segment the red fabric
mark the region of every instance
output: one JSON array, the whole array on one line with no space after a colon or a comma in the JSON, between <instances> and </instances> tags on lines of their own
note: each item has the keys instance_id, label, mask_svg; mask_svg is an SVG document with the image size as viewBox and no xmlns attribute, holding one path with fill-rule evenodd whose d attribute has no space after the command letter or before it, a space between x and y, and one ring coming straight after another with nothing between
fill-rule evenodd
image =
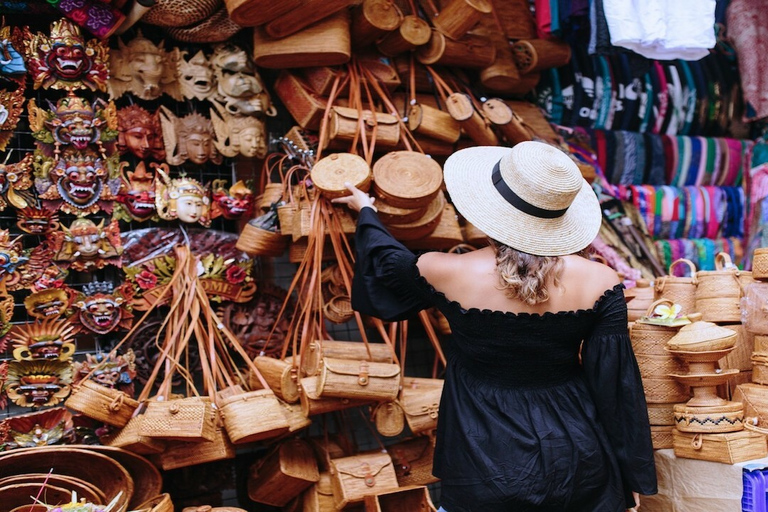
<instances>
[{"instance_id":1,"label":"red fabric","mask_svg":"<svg viewBox=\"0 0 768 512\"><path fill-rule=\"evenodd\" d=\"M543 39L552 39L551 24L551 9L549 0L535 0L535 14L538 36Z\"/></svg>"}]
</instances>

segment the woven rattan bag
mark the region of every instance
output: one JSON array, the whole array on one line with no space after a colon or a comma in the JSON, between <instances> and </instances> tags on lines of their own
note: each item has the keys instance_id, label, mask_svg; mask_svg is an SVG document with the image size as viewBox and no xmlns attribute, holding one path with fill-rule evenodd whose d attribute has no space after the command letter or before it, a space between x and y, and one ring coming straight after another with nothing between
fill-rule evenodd
<instances>
[{"instance_id":1,"label":"woven rattan bag","mask_svg":"<svg viewBox=\"0 0 768 512\"><path fill-rule=\"evenodd\" d=\"M377 431L382 435L388 437L393 437L401 434L405 426L405 416L402 408L399 403L395 401L389 402L380 402L371 412L372 419Z\"/></svg>"},{"instance_id":2,"label":"woven rattan bag","mask_svg":"<svg viewBox=\"0 0 768 512\"><path fill-rule=\"evenodd\" d=\"M220 414L229 437L234 444L240 444L253 442L280 436L288 431L289 425L284 409L271 389L260 389L236 394L222 400L220 404ZM258 421L253 420L258 417Z\"/></svg>"},{"instance_id":3,"label":"woven rattan bag","mask_svg":"<svg viewBox=\"0 0 768 512\"><path fill-rule=\"evenodd\" d=\"M181 441L213 441L216 435L216 412L209 397L193 396L162 401L154 399L149 401L139 427L139 434L144 437Z\"/></svg>"},{"instance_id":4,"label":"woven rattan bag","mask_svg":"<svg viewBox=\"0 0 768 512\"><path fill-rule=\"evenodd\" d=\"M365 496L365 510L373 512L391 512L412 511L435 512L437 510L432 502L428 489L424 486L408 486L379 493Z\"/></svg>"},{"instance_id":5,"label":"woven rattan bag","mask_svg":"<svg viewBox=\"0 0 768 512\"><path fill-rule=\"evenodd\" d=\"M294 367L293 358L289 357L282 359L266 356L257 356L254 360L255 365L259 370L271 389L279 398L289 403L297 403L299 400L298 377L298 368Z\"/></svg>"},{"instance_id":6,"label":"woven rattan bag","mask_svg":"<svg viewBox=\"0 0 768 512\"><path fill-rule=\"evenodd\" d=\"M366 495L379 493L397 488L398 484L394 466L388 453L378 453L358 454L353 456L335 459L331 459L331 468L332 486L335 505L340 510L349 505L362 502Z\"/></svg>"},{"instance_id":7,"label":"woven rattan bag","mask_svg":"<svg viewBox=\"0 0 768 512\"><path fill-rule=\"evenodd\" d=\"M377 160L373 166L373 189L377 197L384 200L389 205L400 208L411 209L425 208L438 194L442 185L442 170L440 164L433 159L421 153L413 151L395 151L389 153Z\"/></svg>"},{"instance_id":8,"label":"woven rattan bag","mask_svg":"<svg viewBox=\"0 0 768 512\"><path fill-rule=\"evenodd\" d=\"M162 440L140 435L141 425L145 416L138 415L130 419L128 423L123 427L100 439L103 445L124 449L138 454L145 455L156 454L162 452L165 448L165 442Z\"/></svg>"},{"instance_id":9,"label":"woven rattan bag","mask_svg":"<svg viewBox=\"0 0 768 512\"><path fill-rule=\"evenodd\" d=\"M370 401L392 401L398 397L400 382L400 367L396 364L381 363L365 360L359 361L331 358L324 358L321 364L320 371L317 377L317 393L322 397L346 398Z\"/></svg>"},{"instance_id":10,"label":"woven rattan bag","mask_svg":"<svg viewBox=\"0 0 768 512\"><path fill-rule=\"evenodd\" d=\"M434 449L433 439L426 436L420 436L415 438L402 441L386 447L394 463L398 482L400 486L419 485L427 485L440 480L432 474Z\"/></svg>"},{"instance_id":11,"label":"woven rattan bag","mask_svg":"<svg viewBox=\"0 0 768 512\"><path fill-rule=\"evenodd\" d=\"M412 433L417 434L423 434L430 433L436 429L440 402L444 383L443 379L436 379L405 377L403 381L403 386L400 399L400 404L405 414L405 418Z\"/></svg>"},{"instance_id":12,"label":"woven rattan bag","mask_svg":"<svg viewBox=\"0 0 768 512\"><path fill-rule=\"evenodd\" d=\"M400 143L400 124L397 118L390 114L381 113L338 106L333 106L331 110L327 140L321 141L322 146L345 150L357 138L360 127L364 127L368 140L374 138L374 128L376 149L393 149Z\"/></svg>"},{"instance_id":13,"label":"woven rattan bag","mask_svg":"<svg viewBox=\"0 0 768 512\"><path fill-rule=\"evenodd\" d=\"M305 417L309 417L330 412L334 412L367 404L372 400L330 397L321 397L317 391L317 386L318 380L317 375L300 379L300 400L302 412Z\"/></svg>"},{"instance_id":14,"label":"woven rattan bag","mask_svg":"<svg viewBox=\"0 0 768 512\"><path fill-rule=\"evenodd\" d=\"M742 319L747 330L753 333L761 335L768 335L768 283L762 282L756 282L747 286L745 290L744 296L741 301Z\"/></svg>"},{"instance_id":15,"label":"woven rattan bag","mask_svg":"<svg viewBox=\"0 0 768 512\"><path fill-rule=\"evenodd\" d=\"M669 267L669 275L660 277L656 279L654 289L654 299L657 300L663 298L669 299L674 303L680 305L682 314L686 315L696 311L696 289L698 282L696 275L697 270L693 262L687 259L682 258L671 263ZM688 277L678 277L674 275L673 270L678 264L684 264L688 266L690 272Z\"/></svg>"},{"instance_id":16,"label":"woven rattan bag","mask_svg":"<svg viewBox=\"0 0 768 512\"><path fill-rule=\"evenodd\" d=\"M768 247L763 248L758 248L753 251L752 262L752 270L754 279L765 280L763 279L768 279Z\"/></svg>"},{"instance_id":17,"label":"woven rattan bag","mask_svg":"<svg viewBox=\"0 0 768 512\"><path fill-rule=\"evenodd\" d=\"M251 467L248 482L248 496L254 501L265 504L280 507L284 506L306 489L319 481L320 477L317 463L312 447L305 441L298 439L290 439L281 443L262 459Z\"/></svg>"},{"instance_id":18,"label":"woven rattan bag","mask_svg":"<svg viewBox=\"0 0 768 512\"><path fill-rule=\"evenodd\" d=\"M696 276L698 280L696 291L696 310L703 315L703 320L711 322L741 322L740 300L743 294L744 287L752 282L751 273L739 270L732 262L728 253L720 252L715 259L716 271L699 271Z\"/></svg>"},{"instance_id":19,"label":"woven rattan bag","mask_svg":"<svg viewBox=\"0 0 768 512\"><path fill-rule=\"evenodd\" d=\"M343 359L357 361L368 359L375 362L391 364L393 360L392 351L386 343L370 343L350 341L326 340L318 340L308 344L302 356L302 369L306 375L316 375L320 370L322 360L326 358Z\"/></svg>"},{"instance_id":20,"label":"woven rattan bag","mask_svg":"<svg viewBox=\"0 0 768 512\"><path fill-rule=\"evenodd\" d=\"M334 504L331 477L330 472L322 472L319 476L319 480L305 491L302 496L303 504L302 512L336 512L336 508Z\"/></svg>"},{"instance_id":21,"label":"woven rattan bag","mask_svg":"<svg viewBox=\"0 0 768 512\"><path fill-rule=\"evenodd\" d=\"M234 447L223 427L217 426L214 431L213 438L210 442L183 442L175 441L169 442L163 452L153 457L157 465L166 471L206 463L234 458L236 454Z\"/></svg>"},{"instance_id":22,"label":"woven rattan bag","mask_svg":"<svg viewBox=\"0 0 768 512\"><path fill-rule=\"evenodd\" d=\"M124 392L113 388L108 388L97 383L90 379L85 379L72 387L72 391L65 403L66 407L98 421L117 427L124 427L129 421L138 405L137 401L133 399Z\"/></svg>"}]
</instances>

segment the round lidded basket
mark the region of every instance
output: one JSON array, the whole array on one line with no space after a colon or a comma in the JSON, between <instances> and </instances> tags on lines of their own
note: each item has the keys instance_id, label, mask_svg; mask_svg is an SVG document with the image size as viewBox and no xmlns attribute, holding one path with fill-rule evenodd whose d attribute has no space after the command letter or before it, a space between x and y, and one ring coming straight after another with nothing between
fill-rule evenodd
<instances>
[{"instance_id":1,"label":"round lidded basket","mask_svg":"<svg viewBox=\"0 0 768 512\"><path fill-rule=\"evenodd\" d=\"M698 282L696 290L696 311L702 313L704 321L713 322L741 322L740 298L743 294L743 288L753 281L751 272L745 272L740 270L733 264L729 254L725 252L721 252L716 255L715 262L716 271L698 271L696 275Z\"/></svg>"},{"instance_id":2,"label":"round lidded basket","mask_svg":"<svg viewBox=\"0 0 768 512\"><path fill-rule=\"evenodd\" d=\"M413 209L422 208L434 199L443 184L443 174L441 166L433 159L421 153L410 151L393 151L380 158L373 166L374 191L390 205L394 207Z\"/></svg>"},{"instance_id":3,"label":"round lidded basket","mask_svg":"<svg viewBox=\"0 0 768 512\"><path fill-rule=\"evenodd\" d=\"M354 317L354 312L351 306L351 301L348 295L336 295L323 305L323 309L326 319L334 323L339 324L344 323L350 320Z\"/></svg>"},{"instance_id":4,"label":"round lidded basket","mask_svg":"<svg viewBox=\"0 0 768 512\"><path fill-rule=\"evenodd\" d=\"M417 240L425 237L432 233L437 227L444 210L445 202L445 198L441 192L432 201L423 217L411 223L403 224L387 224L387 229L396 239L403 240Z\"/></svg>"},{"instance_id":5,"label":"round lidded basket","mask_svg":"<svg viewBox=\"0 0 768 512\"><path fill-rule=\"evenodd\" d=\"M329 199L350 195L344 183L348 182L360 189L367 192L370 188L371 178L371 171L366 161L360 156L349 153L334 153L323 158L316 163L310 172L310 176L314 186L322 192Z\"/></svg>"},{"instance_id":6,"label":"round lidded basket","mask_svg":"<svg viewBox=\"0 0 768 512\"><path fill-rule=\"evenodd\" d=\"M690 407L684 404L675 404L674 409L675 426L680 432L714 433L736 432L744 429L744 408L740 402L728 402L723 405L698 407Z\"/></svg>"},{"instance_id":7,"label":"round lidded basket","mask_svg":"<svg viewBox=\"0 0 768 512\"><path fill-rule=\"evenodd\" d=\"M518 40L512 47L516 63L521 74L525 74L552 68L560 67L568 63L571 57L571 50L570 45L562 42L542 39Z\"/></svg>"},{"instance_id":8,"label":"round lidded basket","mask_svg":"<svg viewBox=\"0 0 768 512\"><path fill-rule=\"evenodd\" d=\"M752 262L752 270L753 278L760 280L768 279L768 246L763 248L758 248L753 251Z\"/></svg>"},{"instance_id":9,"label":"round lidded basket","mask_svg":"<svg viewBox=\"0 0 768 512\"><path fill-rule=\"evenodd\" d=\"M671 350L693 352L700 352L720 350L733 347L737 341L738 333L733 330L719 326L711 322L699 321L681 327L677 334L667 341L667 347Z\"/></svg>"},{"instance_id":10,"label":"round lidded basket","mask_svg":"<svg viewBox=\"0 0 768 512\"><path fill-rule=\"evenodd\" d=\"M669 267L669 275L660 277L656 279L654 287L654 296L656 300L663 298L669 299L674 303L680 305L683 314L691 313L696 311L696 289L698 282L696 275L697 270L693 262L685 258L681 258L671 263ZM673 274L673 268L679 264L684 264L689 267L690 273L688 277L678 277Z\"/></svg>"},{"instance_id":11,"label":"round lidded basket","mask_svg":"<svg viewBox=\"0 0 768 512\"><path fill-rule=\"evenodd\" d=\"M640 322L635 322L630 329L630 337L633 349L636 354L664 356L673 357L665 349L668 341L678 333L679 327L651 324ZM648 306L645 312L646 317L651 316L657 305L664 304L671 306L672 302L666 299L662 299L653 302Z\"/></svg>"}]
</instances>

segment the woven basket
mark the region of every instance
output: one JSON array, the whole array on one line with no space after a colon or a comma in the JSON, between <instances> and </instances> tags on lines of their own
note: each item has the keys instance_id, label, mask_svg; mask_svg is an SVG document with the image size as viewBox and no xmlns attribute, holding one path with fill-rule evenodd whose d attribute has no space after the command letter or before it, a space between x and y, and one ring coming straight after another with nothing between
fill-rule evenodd
<instances>
[{"instance_id":1,"label":"woven basket","mask_svg":"<svg viewBox=\"0 0 768 512\"><path fill-rule=\"evenodd\" d=\"M768 283L756 282L747 286L741 304L743 321L747 330L753 333L761 335L768 335Z\"/></svg>"},{"instance_id":2,"label":"woven basket","mask_svg":"<svg viewBox=\"0 0 768 512\"><path fill-rule=\"evenodd\" d=\"M236 455L235 448L228 438L224 428L215 428L213 439L207 442L169 442L164 452L152 457L163 470L169 470L222 460L233 459Z\"/></svg>"},{"instance_id":3,"label":"woven basket","mask_svg":"<svg viewBox=\"0 0 768 512\"><path fill-rule=\"evenodd\" d=\"M27 484L39 486L37 488L52 486L55 488L62 488L72 492L76 492L79 499L83 499L87 502L95 504L106 505L108 502L103 492L93 486L93 485L78 478L64 475L41 473L28 473L20 475L14 475L0 479L0 489L4 489L19 484ZM23 511L28 512L28 508ZM48 508L46 510L42 512L48 512Z\"/></svg>"},{"instance_id":4,"label":"woven basket","mask_svg":"<svg viewBox=\"0 0 768 512\"><path fill-rule=\"evenodd\" d=\"M28 511L33 505L35 501L35 496L42 491L45 500L51 503L69 503L71 500L71 492L69 489L48 483L44 484L26 482L28 483L19 483L0 487L0 502L3 506L3 510L23 510ZM51 510L47 506L45 510Z\"/></svg>"},{"instance_id":5,"label":"woven basket","mask_svg":"<svg viewBox=\"0 0 768 512\"><path fill-rule=\"evenodd\" d=\"M356 361L369 360L374 362L392 364L393 358L391 351L385 343L369 343L349 341L323 340L315 342L310 342L302 356L302 368L306 375L316 375L320 369L321 363L324 358L344 359Z\"/></svg>"},{"instance_id":6,"label":"woven basket","mask_svg":"<svg viewBox=\"0 0 768 512\"><path fill-rule=\"evenodd\" d=\"M330 66L343 64L349 61L351 54L351 50L349 26L350 19L349 12L345 9L292 35L279 39L274 39L267 34L262 26L254 29L254 61L258 66L275 69L318 66Z\"/></svg>"},{"instance_id":7,"label":"woven basket","mask_svg":"<svg viewBox=\"0 0 768 512\"><path fill-rule=\"evenodd\" d=\"M305 441L298 439L284 441L266 456L250 468L247 486L249 498L255 502L280 507L284 506L306 489L320 480L320 476L317 463L311 446Z\"/></svg>"},{"instance_id":8,"label":"woven basket","mask_svg":"<svg viewBox=\"0 0 768 512\"><path fill-rule=\"evenodd\" d=\"M182 27L191 25L202 21L209 17L221 7L221 0L157 0L151 8L142 16L141 21L148 24L164 27Z\"/></svg>"},{"instance_id":9,"label":"woven basket","mask_svg":"<svg viewBox=\"0 0 768 512\"><path fill-rule=\"evenodd\" d=\"M300 403L293 404L289 404L281 401L281 405L284 409L284 413L289 425L289 433L293 433L309 427L312 423L311 419L310 419L303 414Z\"/></svg>"},{"instance_id":10,"label":"woven basket","mask_svg":"<svg viewBox=\"0 0 768 512\"><path fill-rule=\"evenodd\" d=\"M642 379L643 387L647 403L679 403L688 401L691 396L689 387L681 384L674 379L670 378L658 378L650 377Z\"/></svg>"},{"instance_id":11,"label":"woven basket","mask_svg":"<svg viewBox=\"0 0 768 512\"><path fill-rule=\"evenodd\" d=\"M565 65L570 61L571 55L571 50L570 45L564 42L556 40L538 39L522 40L513 44L512 48L516 63L521 74L532 73L552 68L560 67Z\"/></svg>"},{"instance_id":12,"label":"woven basket","mask_svg":"<svg viewBox=\"0 0 768 512\"><path fill-rule=\"evenodd\" d=\"M654 450L667 449L673 448L673 431L675 430L673 426L650 426L651 434L652 446Z\"/></svg>"},{"instance_id":13,"label":"woven basket","mask_svg":"<svg viewBox=\"0 0 768 512\"><path fill-rule=\"evenodd\" d=\"M214 43L226 41L236 35L243 27L232 21L226 8L222 7L212 15L201 22L189 26L168 28L167 32L174 40L190 43Z\"/></svg>"},{"instance_id":14,"label":"woven basket","mask_svg":"<svg viewBox=\"0 0 768 512\"><path fill-rule=\"evenodd\" d=\"M395 464L395 468L398 484L402 487L413 485L429 485L440 480L432 474L434 449L433 440L426 436L418 436L418 437L389 445L387 449Z\"/></svg>"},{"instance_id":15,"label":"woven basket","mask_svg":"<svg viewBox=\"0 0 768 512\"><path fill-rule=\"evenodd\" d=\"M754 353L751 359L753 365L752 368L752 382L765 385L768 384L768 355Z\"/></svg>"},{"instance_id":16,"label":"woven basket","mask_svg":"<svg viewBox=\"0 0 768 512\"><path fill-rule=\"evenodd\" d=\"M643 316L646 312L649 306L654 300L654 289L647 280L638 280L636 286L625 291L625 297L627 301L628 319L630 322L634 322Z\"/></svg>"},{"instance_id":17,"label":"woven basket","mask_svg":"<svg viewBox=\"0 0 768 512\"><path fill-rule=\"evenodd\" d=\"M336 512L337 510L334 504L333 497L333 493L330 472L320 472L319 480L305 491L302 496L303 506L302 512Z\"/></svg>"},{"instance_id":18,"label":"woven basket","mask_svg":"<svg viewBox=\"0 0 768 512\"><path fill-rule=\"evenodd\" d=\"M754 336L754 352L761 354L765 354L768 355L768 335L758 335L760 334Z\"/></svg>"},{"instance_id":19,"label":"woven basket","mask_svg":"<svg viewBox=\"0 0 768 512\"><path fill-rule=\"evenodd\" d=\"M407 118L408 127L413 133L417 134L446 143L453 144L457 142L461 135L461 128L459 124L450 114L446 112L422 103L418 103L410 106Z\"/></svg>"},{"instance_id":20,"label":"woven basket","mask_svg":"<svg viewBox=\"0 0 768 512\"><path fill-rule=\"evenodd\" d=\"M374 408L371 414L376 429L382 436L391 437L397 436L403 432L405 425L405 416L403 411L399 404L395 401L389 402L381 402Z\"/></svg>"},{"instance_id":21,"label":"woven basket","mask_svg":"<svg viewBox=\"0 0 768 512\"><path fill-rule=\"evenodd\" d=\"M678 350L691 352L695 351L697 352L714 351L734 347L738 339L738 332L732 329L725 328L709 322L699 321L681 327L677 334L667 341L667 347L671 350Z\"/></svg>"},{"instance_id":22,"label":"woven basket","mask_svg":"<svg viewBox=\"0 0 768 512\"><path fill-rule=\"evenodd\" d=\"M351 34L352 42L355 47L361 48L377 41L388 33L397 29L403 21L403 14L392 0L364 0L353 12Z\"/></svg>"},{"instance_id":23,"label":"woven basket","mask_svg":"<svg viewBox=\"0 0 768 512\"><path fill-rule=\"evenodd\" d=\"M752 273L754 279L763 280L768 279L768 248L758 248L753 251L752 262Z\"/></svg>"},{"instance_id":24,"label":"woven basket","mask_svg":"<svg viewBox=\"0 0 768 512\"><path fill-rule=\"evenodd\" d=\"M294 370L292 357L289 357L283 360L266 356L257 356L254 360L255 365L266 381L273 392L281 399L289 403L296 403L299 399L299 394L297 376L297 372Z\"/></svg>"},{"instance_id":25,"label":"woven basket","mask_svg":"<svg viewBox=\"0 0 768 512\"><path fill-rule=\"evenodd\" d=\"M327 320L336 324L342 324L347 322L354 318L354 312L351 305L351 300L349 296L345 295L336 295L323 305L323 311Z\"/></svg>"},{"instance_id":26,"label":"woven basket","mask_svg":"<svg viewBox=\"0 0 768 512\"><path fill-rule=\"evenodd\" d=\"M675 261L669 266L669 275L660 277L656 279L654 289L654 300L665 298L682 307L681 311L684 315L696 311L696 288L698 281L696 277L696 267L692 261L683 258ZM673 268L681 263L685 264L689 267L690 271L689 277L678 277L673 274Z\"/></svg>"},{"instance_id":27,"label":"woven basket","mask_svg":"<svg viewBox=\"0 0 768 512\"><path fill-rule=\"evenodd\" d=\"M321 147L343 150L348 149L351 143L355 141L360 142L364 132L366 140L370 142L374 140L374 129L376 130L375 143L375 150L381 151L394 149L401 143L400 124L397 116L365 109L361 111L351 108L339 106L333 106L331 110L327 133L327 137L320 141Z\"/></svg>"},{"instance_id":28,"label":"woven basket","mask_svg":"<svg viewBox=\"0 0 768 512\"><path fill-rule=\"evenodd\" d=\"M744 408L740 402L729 402L725 405L706 407L689 407L684 404L678 404L674 406L675 427L681 432L721 433L741 431L744 427Z\"/></svg>"},{"instance_id":29,"label":"woven basket","mask_svg":"<svg viewBox=\"0 0 768 512\"><path fill-rule=\"evenodd\" d=\"M734 349L728 353L725 357L719 360L720 369L737 369L742 372L752 370L752 363L751 359L754 347L753 335L746 330L742 324L721 324L722 327L732 330L737 333L737 339L734 345Z\"/></svg>"},{"instance_id":30,"label":"woven basket","mask_svg":"<svg viewBox=\"0 0 768 512\"><path fill-rule=\"evenodd\" d=\"M350 193L343 183L348 182L360 189L367 192L370 186L371 178L371 170L364 158L350 153L335 153L320 159L312 168L310 176L314 185L329 199L346 196Z\"/></svg>"},{"instance_id":31,"label":"woven basket","mask_svg":"<svg viewBox=\"0 0 768 512\"><path fill-rule=\"evenodd\" d=\"M105 387L87 379L73 386L71 394L65 403L66 407L98 421L117 427L122 427L126 425L138 406L138 402L120 390Z\"/></svg>"},{"instance_id":32,"label":"woven basket","mask_svg":"<svg viewBox=\"0 0 768 512\"><path fill-rule=\"evenodd\" d=\"M262 389L232 396L223 400L220 406L220 415L229 438L235 444L249 443L279 436L288 431L289 424L285 416L284 408L280 404L272 391Z\"/></svg>"},{"instance_id":33,"label":"woven basket","mask_svg":"<svg viewBox=\"0 0 768 512\"><path fill-rule=\"evenodd\" d=\"M733 393L732 399L743 404L745 416L745 422L756 424L764 429L768 428L768 386L761 385L756 383L747 383L738 385Z\"/></svg>"},{"instance_id":34,"label":"woven basket","mask_svg":"<svg viewBox=\"0 0 768 512\"><path fill-rule=\"evenodd\" d=\"M452 0L443 4L444 5L432 20L433 24L440 32L453 39L459 39L478 23L483 16L492 13L492 6L489 0Z\"/></svg>"},{"instance_id":35,"label":"woven basket","mask_svg":"<svg viewBox=\"0 0 768 512\"><path fill-rule=\"evenodd\" d=\"M665 377L671 374L679 374L686 373L686 365L678 358L672 357L668 354L660 355L637 353L636 358L642 378L651 377Z\"/></svg>"},{"instance_id":36,"label":"woven basket","mask_svg":"<svg viewBox=\"0 0 768 512\"><path fill-rule=\"evenodd\" d=\"M100 441L107 446L121 448L138 454L145 455L156 454L162 452L165 448L165 442L161 440L139 434L141 430L141 425L144 419L144 415L139 415L130 419L128 423L122 428L115 432L101 438Z\"/></svg>"},{"instance_id":37,"label":"woven basket","mask_svg":"<svg viewBox=\"0 0 768 512\"><path fill-rule=\"evenodd\" d=\"M741 322L740 300L743 288L751 281L751 273L741 271L733 265L728 253L722 252L717 254L715 261L716 271L699 271L696 276L698 280L696 291L696 310L703 315L703 320L711 322Z\"/></svg>"},{"instance_id":38,"label":"woven basket","mask_svg":"<svg viewBox=\"0 0 768 512\"><path fill-rule=\"evenodd\" d=\"M264 28L266 33L270 36L277 39L286 37L296 33L312 24L320 21L349 6L355 0L302 0L300 8L290 10L282 14L278 17L266 24Z\"/></svg>"},{"instance_id":39,"label":"woven basket","mask_svg":"<svg viewBox=\"0 0 768 512\"><path fill-rule=\"evenodd\" d=\"M174 507L170 495L166 493L164 493L140 504L136 509L140 512L174 512Z\"/></svg>"},{"instance_id":40,"label":"woven basket","mask_svg":"<svg viewBox=\"0 0 768 512\"><path fill-rule=\"evenodd\" d=\"M168 440L185 441L212 441L216 435L215 419L216 413L212 406L210 399L206 397L189 397L164 401L151 400L148 404L141 423L139 432L141 436Z\"/></svg>"},{"instance_id":41,"label":"woven basket","mask_svg":"<svg viewBox=\"0 0 768 512\"><path fill-rule=\"evenodd\" d=\"M675 420L674 418L673 403L647 404L648 416L650 425L655 426L674 426Z\"/></svg>"},{"instance_id":42,"label":"woven basket","mask_svg":"<svg viewBox=\"0 0 768 512\"><path fill-rule=\"evenodd\" d=\"M287 238L280 233L264 229L247 223L240 234L235 247L252 257L276 257L282 255L286 250L288 243Z\"/></svg>"},{"instance_id":43,"label":"woven basket","mask_svg":"<svg viewBox=\"0 0 768 512\"><path fill-rule=\"evenodd\" d=\"M423 154L412 151L393 151L378 159L373 166L374 191L377 196L393 207L408 209L416 209L423 208L431 202L439 192L442 185L443 172L439 163Z\"/></svg>"},{"instance_id":44,"label":"woven basket","mask_svg":"<svg viewBox=\"0 0 768 512\"><path fill-rule=\"evenodd\" d=\"M262 25L272 20L285 13L301 6L303 0L283 0L276 2L273 0L225 0L226 6L230 14L231 19L236 23L242 26L257 26Z\"/></svg>"},{"instance_id":45,"label":"woven basket","mask_svg":"<svg viewBox=\"0 0 768 512\"><path fill-rule=\"evenodd\" d=\"M444 210L445 199L442 193L438 193L438 195L431 201L427 210L423 217L413 222L405 224L386 224L387 228L391 235L399 240L419 240L431 234L437 227Z\"/></svg>"},{"instance_id":46,"label":"woven basket","mask_svg":"<svg viewBox=\"0 0 768 512\"><path fill-rule=\"evenodd\" d=\"M468 35L458 40L451 39L436 30L433 30L429 42L416 50L416 56L419 62L426 65L436 65L440 66L482 69L492 65L496 56L496 46L487 38L482 36Z\"/></svg>"},{"instance_id":47,"label":"woven basket","mask_svg":"<svg viewBox=\"0 0 768 512\"><path fill-rule=\"evenodd\" d=\"M341 510L349 505L362 502L367 495L397 488L398 484L393 463L388 453L376 453L362 454L331 460L331 470L333 494L337 509Z\"/></svg>"},{"instance_id":48,"label":"woven basket","mask_svg":"<svg viewBox=\"0 0 768 512\"><path fill-rule=\"evenodd\" d=\"M536 37L536 24L530 9L530 2L527 0L492 0L495 14L507 39L517 40L522 39L530 39Z\"/></svg>"},{"instance_id":49,"label":"woven basket","mask_svg":"<svg viewBox=\"0 0 768 512\"><path fill-rule=\"evenodd\" d=\"M443 379L436 379L405 377L403 380L400 404L405 414L405 418L412 433L417 434L432 433L437 427L439 408L444 383Z\"/></svg>"},{"instance_id":50,"label":"woven basket","mask_svg":"<svg viewBox=\"0 0 768 512\"><path fill-rule=\"evenodd\" d=\"M708 434L679 432L676 428L673 432L673 445L676 457L687 458L732 464L764 457L768 454L765 435L747 430L736 432Z\"/></svg>"},{"instance_id":51,"label":"woven basket","mask_svg":"<svg viewBox=\"0 0 768 512\"><path fill-rule=\"evenodd\" d=\"M284 70L278 76L274 84L274 90L293 118L300 127L309 130L319 130L328 100L317 95L304 80L294 74Z\"/></svg>"},{"instance_id":52,"label":"woven basket","mask_svg":"<svg viewBox=\"0 0 768 512\"><path fill-rule=\"evenodd\" d=\"M324 357L321 363L319 372L317 376L317 393L323 397L347 398L370 401L390 401L395 399L398 395L400 383L400 366L396 364L382 363L365 360L353 360Z\"/></svg>"},{"instance_id":53,"label":"woven basket","mask_svg":"<svg viewBox=\"0 0 768 512\"><path fill-rule=\"evenodd\" d=\"M317 377L313 376L300 379L300 400L302 412L305 417L309 417L330 412L338 411L367 404L371 402L371 400L328 397L321 397L317 392Z\"/></svg>"},{"instance_id":54,"label":"woven basket","mask_svg":"<svg viewBox=\"0 0 768 512\"><path fill-rule=\"evenodd\" d=\"M630 336L633 348L636 355L651 355L672 357L666 350L666 344L678 331L680 327L673 327L635 322L630 329ZM663 303L670 304L669 301L660 300L650 303L642 316L650 316L656 306Z\"/></svg>"},{"instance_id":55,"label":"woven basket","mask_svg":"<svg viewBox=\"0 0 768 512\"><path fill-rule=\"evenodd\" d=\"M398 27L387 34L376 43L378 50L384 55L390 57L395 57L401 54L415 49L420 46L427 44L431 36L431 32L430 25L419 17L415 15L408 15L403 17L402 21Z\"/></svg>"}]
</instances>

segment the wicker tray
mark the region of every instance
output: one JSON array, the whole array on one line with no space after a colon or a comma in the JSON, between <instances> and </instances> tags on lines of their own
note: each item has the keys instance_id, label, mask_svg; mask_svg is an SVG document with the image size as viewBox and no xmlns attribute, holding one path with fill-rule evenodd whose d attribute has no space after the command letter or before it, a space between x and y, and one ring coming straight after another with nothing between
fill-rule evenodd
<instances>
[{"instance_id":1,"label":"wicker tray","mask_svg":"<svg viewBox=\"0 0 768 512\"><path fill-rule=\"evenodd\" d=\"M415 209L424 207L436 196L442 186L443 174L439 163L424 154L412 151L395 151L389 153L378 160L373 167L374 191L390 205L394 207Z\"/></svg>"}]
</instances>

